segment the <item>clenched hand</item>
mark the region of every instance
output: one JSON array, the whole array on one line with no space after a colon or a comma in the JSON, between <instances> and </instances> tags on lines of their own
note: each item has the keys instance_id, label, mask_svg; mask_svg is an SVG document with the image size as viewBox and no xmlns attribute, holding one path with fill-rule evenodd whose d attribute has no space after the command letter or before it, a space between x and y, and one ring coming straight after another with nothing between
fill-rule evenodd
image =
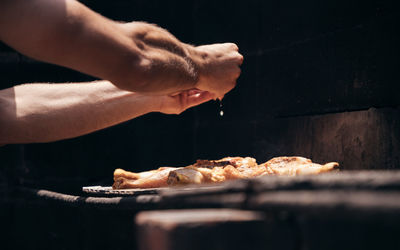
<instances>
[{"instance_id":1,"label":"clenched hand","mask_svg":"<svg viewBox=\"0 0 400 250\"><path fill-rule=\"evenodd\" d=\"M233 43L225 43L221 44L214 44L195 47L195 52L202 58L198 62L199 77L196 86L198 89L208 91L214 94L216 98L222 99L225 94L235 87L237 78L238 78L241 72L239 67L243 61L243 56L238 51L238 46Z\"/></svg>"}]
</instances>

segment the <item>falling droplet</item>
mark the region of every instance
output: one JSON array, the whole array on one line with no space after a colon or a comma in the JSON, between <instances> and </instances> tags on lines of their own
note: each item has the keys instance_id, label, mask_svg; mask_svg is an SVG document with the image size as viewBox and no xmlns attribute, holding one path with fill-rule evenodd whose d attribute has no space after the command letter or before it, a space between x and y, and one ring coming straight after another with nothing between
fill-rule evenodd
<instances>
[{"instance_id":1,"label":"falling droplet","mask_svg":"<svg viewBox=\"0 0 400 250\"><path fill-rule=\"evenodd\" d=\"M223 100L219 100L219 104L220 112L219 113L221 117L224 115L224 112L222 108L223 108L222 101Z\"/></svg>"}]
</instances>

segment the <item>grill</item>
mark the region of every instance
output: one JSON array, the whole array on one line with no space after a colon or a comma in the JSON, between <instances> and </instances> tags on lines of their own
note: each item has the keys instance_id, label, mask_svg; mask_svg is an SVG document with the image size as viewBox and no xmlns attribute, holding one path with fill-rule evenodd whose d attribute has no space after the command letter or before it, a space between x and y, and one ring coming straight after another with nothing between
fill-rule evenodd
<instances>
[{"instance_id":1,"label":"grill","mask_svg":"<svg viewBox=\"0 0 400 250\"><path fill-rule=\"evenodd\" d=\"M373 249L384 246L397 247L400 243L395 235L399 232L400 212L399 171L344 171L339 173L331 173L318 176L286 177L268 176L256 179L232 181L220 185L208 186L194 186L159 189L148 191L129 190L119 193L109 193L107 188L92 187L86 189L82 196L67 195L46 190L37 190L30 188L17 188L11 193L20 199L14 202L14 210L49 227L40 231L52 232L55 236L53 244L65 241L68 247L83 247L78 235L84 232L84 241L92 247L111 248L111 241L118 248L137 249L225 249L266 249L271 248L296 249L300 248L315 249ZM37 215L26 213L26 206L31 213L34 207ZM46 247L53 245L47 242Z\"/></svg>"},{"instance_id":2,"label":"grill","mask_svg":"<svg viewBox=\"0 0 400 250\"><path fill-rule=\"evenodd\" d=\"M400 131L398 55L399 16L394 1L325 1L322 6L320 1L273 3L269 1L230 1L229 6L221 1L105 1L81 1L106 16L117 20L147 20L166 28L183 41L196 44L224 41L236 41L245 59L237 87L224 98L222 118L219 103L208 103L187 111L179 116L167 116L153 113L111 128L78 138L46 144L10 145L0 147L0 217L4 230L0 243L1 249L138 249L142 250L225 249L400 249L400 242L397 236L400 232ZM340 163L340 171L316 176L283 177L273 176L228 182L217 185L191 186L142 190L111 190L112 172L116 167L137 172L165 166L187 166L197 159L219 159L226 156L252 156L260 163L282 155L307 157L318 163L336 161ZM93 78L71 70L29 59L0 43L0 89L27 82L60 82L87 81Z\"/></svg>"}]
</instances>

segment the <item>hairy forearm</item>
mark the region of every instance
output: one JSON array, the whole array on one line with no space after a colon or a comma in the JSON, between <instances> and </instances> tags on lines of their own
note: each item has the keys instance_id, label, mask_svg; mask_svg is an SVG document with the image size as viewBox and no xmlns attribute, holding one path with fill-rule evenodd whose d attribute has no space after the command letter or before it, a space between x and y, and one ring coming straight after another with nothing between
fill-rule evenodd
<instances>
[{"instance_id":1,"label":"hairy forearm","mask_svg":"<svg viewBox=\"0 0 400 250\"><path fill-rule=\"evenodd\" d=\"M202 60L201 54L192 46L181 42L166 30L151 24L140 22L132 22L119 25L133 41L136 48L140 56L138 69L132 77L139 80L136 83L136 91L143 92L154 95L159 95L170 94L194 88L199 78L199 71ZM115 80L121 83L121 88L129 89L130 82L123 78ZM130 72L129 64L122 67L122 72ZM125 74L120 74L119 77L124 77Z\"/></svg>"},{"instance_id":2,"label":"hairy forearm","mask_svg":"<svg viewBox=\"0 0 400 250\"><path fill-rule=\"evenodd\" d=\"M0 4L0 39L21 52L36 59L65 66L100 78L110 80L119 87L127 90L157 94L169 94L194 87L198 79L194 57L193 48L179 41L169 33L155 26L143 23L132 23L124 24L110 20L92 11L77 1L71 0L2 0Z\"/></svg>"},{"instance_id":3,"label":"hairy forearm","mask_svg":"<svg viewBox=\"0 0 400 250\"><path fill-rule=\"evenodd\" d=\"M71 0L6 0L0 4L2 8L0 22L0 36L2 40L21 52L36 59L72 68L102 78L109 79L120 66L128 62L122 57L125 55L127 59L132 60L133 50L130 40L122 34L116 23L93 12L78 2Z\"/></svg>"},{"instance_id":4,"label":"hairy forearm","mask_svg":"<svg viewBox=\"0 0 400 250\"><path fill-rule=\"evenodd\" d=\"M0 144L43 142L47 142L76 137L85 134L120 123L139 116L157 110L158 105L154 98L119 89L106 80L87 83L52 84L27 84L0 91Z\"/></svg>"}]
</instances>

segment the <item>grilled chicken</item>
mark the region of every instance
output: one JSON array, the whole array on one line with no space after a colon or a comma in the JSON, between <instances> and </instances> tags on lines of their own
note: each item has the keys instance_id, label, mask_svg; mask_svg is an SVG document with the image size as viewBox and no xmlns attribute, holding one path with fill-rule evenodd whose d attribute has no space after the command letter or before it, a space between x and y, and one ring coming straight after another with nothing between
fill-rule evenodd
<instances>
[{"instance_id":1,"label":"grilled chicken","mask_svg":"<svg viewBox=\"0 0 400 250\"><path fill-rule=\"evenodd\" d=\"M167 167L161 167L160 169L154 170L137 173L126 171L122 169L116 169L114 172L114 180L113 189L141 188L155 188L168 186L167 181L168 176L171 170L175 170L179 168Z\"/></svg>"},{"instance_id":2,"label":"grilled chicken","mask_svg":"<svg viewBox=\"0 0 400 250\"><path fill-rule=\"evenodd\" d=\"M298 175L315 174L330 171L340 164L333 162L322 165L310 162L311 160L301 157L283 157L274 158L262 164L258 165L255 159L250 157L228 157L218 160L199 160L194 164L184 167L175 168L173 167L162 167L156 170L147 171L138 173L134 173L120 169L116 169L114 173L114 189L134 188L151 188L164 187L174 185L196 184L207 183L216 183L234 179L249 178L257 177L265 175L287 175L291 176Z\"/></svg>"},{"instance_id":3,"label":"grilled chicken","mask_svg":"<svg viewBox=\"0 0 400 250\"><path fill-rule=\"evenodd\" d=\"M219 160L199 160L195 163L186 167L174 168L176 167L162 167L156 170L147 171L138 173L131 172L120 169L116 169L114 172L114 180L113 189L139 188L151 188L164 187L170 185L197 183L219 182L228 179L247 178L245 177L240 177L238 169L242 169L245 173L248 167L257 167L256 159L249 157L227 157Z\"/></svg>"},{"instance_id":4,"label":"grilled chicken","mask_svg":"<svg viewBox=\"0 0 400 250\"><path fill-rule=\"evenodd\" d=\"M268 174L282 175L286 175L291 176L300 175L317 174L330 171L339 166L338 162L332 162L322 165L313 162L309 159L302 157L289 157L283 156L285 157L277 157L270 160L260 165L265 167Z\"/></svg>"}]
</instances>

